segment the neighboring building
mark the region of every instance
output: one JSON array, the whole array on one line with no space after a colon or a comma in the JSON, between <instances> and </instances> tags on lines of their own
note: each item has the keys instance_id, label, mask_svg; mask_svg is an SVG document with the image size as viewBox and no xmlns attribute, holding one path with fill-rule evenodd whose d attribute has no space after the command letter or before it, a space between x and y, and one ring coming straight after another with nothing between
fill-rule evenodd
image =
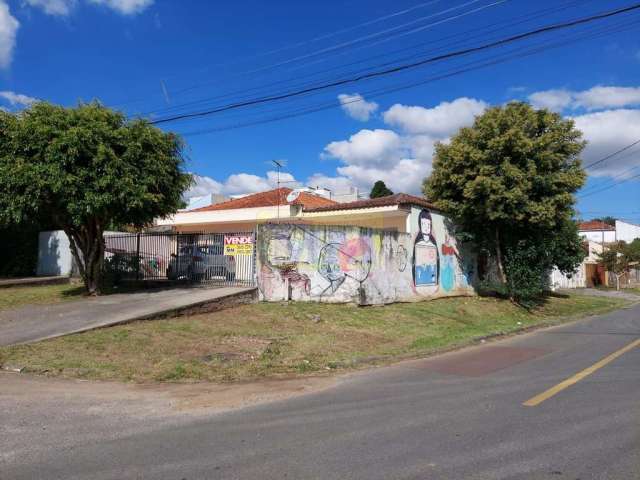
<instances>
[{"instance_id":1,"label":"neighboring building","mask_svg":"<svg viewBox=\"0 0 640 480\"><path fill-rule=\"evenodd\" d=\"M187 211L205 207L222 202L229 199L223 195L210 193L206 195L192 197L187 200L187 206L181 211Z\"/></svg>"},{"instance_id":2,"label":"neighboring building","mask_svg":"<svg viewBox=\"0 0 640 480\"><path fill-rule=\"evenodd\" d=\"M625 241L626 243L630 243L634 240L640 238L640 225L638 225L618 220L617 219L615 223L616 237L617 241Z\"/></svg>"},{"instance_id":3,"label":"neighboring building","mask_svg":"<svg viewBox=\"0 0 640 480\"><path fill-rule=\"evenodd\" d=\"M592 220L580 223L578 227L579 235L587 240L604 244L614 242L617 240L616 231L616 227L613 226L598 220Z\"/></svg>"}]
</instances>

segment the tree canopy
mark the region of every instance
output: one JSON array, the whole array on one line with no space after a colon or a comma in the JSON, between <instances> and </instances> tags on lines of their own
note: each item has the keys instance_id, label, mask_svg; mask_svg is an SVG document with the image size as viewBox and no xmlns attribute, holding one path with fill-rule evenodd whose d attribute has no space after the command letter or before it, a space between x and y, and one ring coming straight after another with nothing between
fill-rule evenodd
<instances>
[{"instance_id":1,"label":"tree canopy","mask_svg":"<svg viewBox=\"0 0 640 480\"><path fill-rule=\"evenodd\" d=\"M68 108L40 102L17 114L0 112L0 223L17 224L33 218L45 218L66 233L70 240L72 252L89 293L97 293L104 252L103 232L108 228L123 225L144 226L157 217L175 212L181 205L181 195L192 179L183 171L182 142L176 135L164 132L142 120L127 120L122 113L114 111L95 102Z\"/></svg>"},{"instance_id":2,"label":"tree canopy","mask_svg":"<svg viewBox=\"0 0 640 480\"><path fill-rule=\"evenodd\" d=\"M572 272L584 256L573 220L576 191L583 186L586 178L579 156L584 146L581 132L575 129L573 122L547 110L537 110L522 102L512 102L506 105L491 108L476 118L472 127L461 129L448 144L436 144L432 175L424 181L424 194L440 208L447 213L478 246L491 252L497 260L499 281L508 285L509 267L505 273L504 261L515 258L515 250L528 251L528 260L522 262L536 264L537 274L542 279L545 270L555 265L565 272Z\"/></svg>"},{"instance_id":3,"label":"tree canopy","mask_svg":"<svg viewBox=\"0 0 640 480\"><path fill-rule=\"evenodd\" d=\"M370 198L377 198L389 196L393 195L395 193L391 190L390 190L382 180L378 180L374 184L370 193Z\"/></svg>"}]
</instances>

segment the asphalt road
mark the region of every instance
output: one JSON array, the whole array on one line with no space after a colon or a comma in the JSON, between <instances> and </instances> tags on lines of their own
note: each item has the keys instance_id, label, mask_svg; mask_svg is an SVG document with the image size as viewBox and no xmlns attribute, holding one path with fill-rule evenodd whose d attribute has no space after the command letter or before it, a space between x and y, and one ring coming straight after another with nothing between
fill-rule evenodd
<instances>
[{"instance_id":1,"label":"asphalt road","mask_svg":"<svg viewBox=\"0 0 640 480\"><path fill-rule=\"evenodd\" d=\"M13 403L13 395L3 395L0 383L0 478L5 479L282 479L571 479L640 479L640 347L619 351L640 338L640 305L599 317L437 357L352 375L332 388L296 398L221 414L168 416L146 415L134 406L135 398L111 405L98 401L82 402L70 395L66 401L53 404L36 392L28 402ZM531 407L523 403L593 365L591 374ZM597 362L616 352L620 354L599 367Z\"/></svg>"}]
</instances>

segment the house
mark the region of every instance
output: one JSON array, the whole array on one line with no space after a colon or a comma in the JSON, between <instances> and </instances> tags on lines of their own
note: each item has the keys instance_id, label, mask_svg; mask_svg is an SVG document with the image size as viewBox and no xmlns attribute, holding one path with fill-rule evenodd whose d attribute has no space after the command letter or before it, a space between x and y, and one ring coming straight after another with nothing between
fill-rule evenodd
<instances>
[{"instance_id":1,"label":"house","mask_svg":"<svg viewBox=\"0 0 640 480\"><path fill-rule=\"evenodd\" d=\"M598 220L592 220L580 223L578 227L579 235L590 241L602 244L612 243L618 241L622 241L629 243L640 237L640 225L634 224L620 220L615 220L615 225L611 225Z\"/></svg>"},{"instance_id":2,"label":"house","mask_svg":"<svg viewBox=\"0 0 640 480\"><path fill-rule=\"evenodd\" d=\"M617 219L615 223L616 235L616 239L619 241L625 241L626 243L630 243L634 240L640 238L640 225L638 225L623 221Z\"/></svg>"},{"instance_id":3,"label":"house","mask_svg":"<svg viewBox=\"0 0 640 480\"><path fill-rule=\"evenodd\" d=\"M380 198L359 200L341 203L310 192L279 188L184 212L157 221L157 226L169 227L179 233L257 232L256 247L256 276L261 300L278 301L291 299L336 302L354 301L361 304L376 304L473 293L477 274L475 257L466 246L457 244L453 224L425 198L402 193Z\"/></svg>"},{"instance_id":4,"label":"house","mask_svg":"<svg viewBox=\"0 0 640 480\"><path fill-rule=\"evenodd\" d=\"M434 206L424 198L401 193L386 197L359 200L348 202L339 202L311 192L281 188L257 193L191 210L179 212L173 216L156 220L156 227L169 227L177 233L187 233L202 232L208 233L238 231L254 231L258 224L272 222L317 225L347 225L405 232L414 231L416 226L411 224L412 213L423 208L436 211Z\"/></svg>"}]
</instances>

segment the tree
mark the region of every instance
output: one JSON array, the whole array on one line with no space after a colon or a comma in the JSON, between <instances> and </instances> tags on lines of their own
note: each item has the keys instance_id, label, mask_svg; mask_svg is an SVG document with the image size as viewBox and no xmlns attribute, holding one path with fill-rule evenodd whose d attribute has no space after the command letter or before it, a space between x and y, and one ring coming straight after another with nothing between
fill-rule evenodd
<instances>
[{"instance_id":1,"label":"tree","mask_svg":"<svg viewBox=\"0 0 640 480\"><path fill-rule=\"evenodd\" d=\"M505 271L505 259L512 260L517 249L527 249L530 254L527 262L540 262L534 266L539 271L557 266L566 273L574 271L584 256L573 220L575 199L574 193L583 186L586 178L579 156L584 146L580 131L576 130L573 122L547 110L536 110L524 102L512 102L504 106L491 108L475 119L473 127L461 129L448 144L436 144L432 175L424 181L423 190L426 196L453 219L478 247L491 253L496 260L499 282L508 288L509 271ZM555 247L547 252L544 246L552 239Z\"/></svg>"},{"instance_id":2,"label":"tree","mask_svg":"<svg viewBox=\"0 0 640 480\"><path fill-rule=\"evenodd\" d=\"M374 184L370 193L370 198L377 198L389 196L393 195L395 193L391 190L390 190L382 180L378 180Z\"/></svg>"},{"instance_id":3,"label":"tree","mask_svg":"<svg viewBox=\"0 0 640 480\"><path fill-rule=\"evenodd\" d=\"M181 195L191 182L190 175L183 172L182 142L176 135L159 130L143 120L127 120L123 114L109 109L95 102L68 109L40 101L16 115L0 111L0 224L19 223L35 218L45 218L69 236L71 250L89 294L99 293L104 253L103 231L111 226L132 225L139 228L151 222L154 218L175 212L181 204Z\"/></svg>"},{"instance_id":4,"label":"tree","mask_svg":"<svg viewBox=\"0 0 640 480\"><path fill-rule=\"evenodd\" d=\"M629 273L632 267L637 268L640 263L640 239L636 239L628 244L624 241L619 241L607 246L603 252L598 255L599 261L605 268L608 272L612 272L616 278L616 289L619 290L619 284L620 278Z\"/></svg>"}]
</instances>

